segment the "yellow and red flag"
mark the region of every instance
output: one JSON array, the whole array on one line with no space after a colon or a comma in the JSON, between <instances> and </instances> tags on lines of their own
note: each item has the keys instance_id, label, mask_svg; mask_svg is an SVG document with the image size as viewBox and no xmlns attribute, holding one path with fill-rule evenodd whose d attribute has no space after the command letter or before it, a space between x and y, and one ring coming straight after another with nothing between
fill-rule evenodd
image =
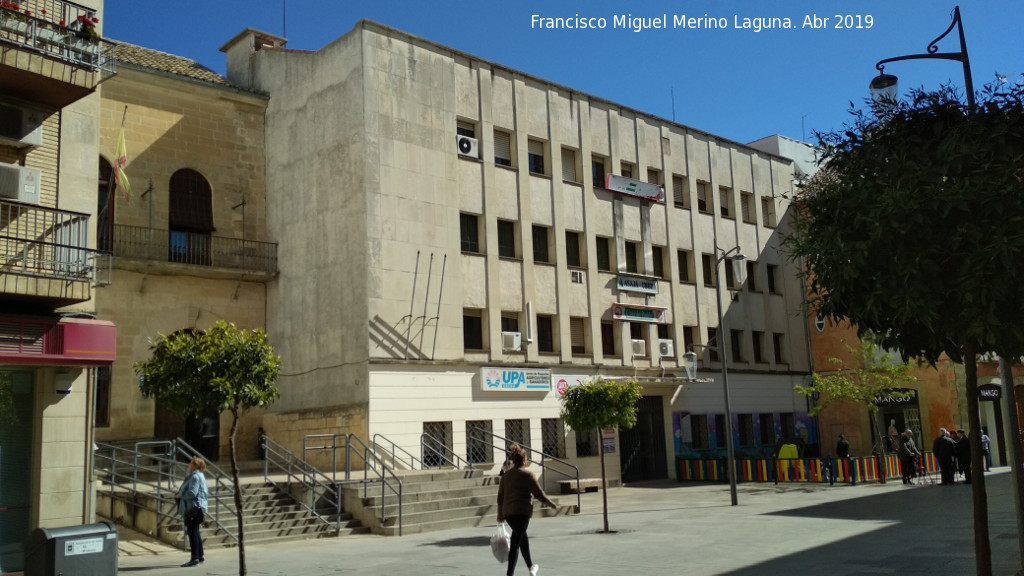
<instances>
[{"instance_id":1,"label":"yellow and red flag","mask_svg":"<svg viewBox=\"0 0 1024 576\"><path fill-rule=\"evenodd\" d=\"M114 177L117 185L126 200L130 200L131 194L130 184L124 170L127 165L127 157L124 128L123 123L119 134L115 161L114 164Z\"/></svg>"}]
</instances>

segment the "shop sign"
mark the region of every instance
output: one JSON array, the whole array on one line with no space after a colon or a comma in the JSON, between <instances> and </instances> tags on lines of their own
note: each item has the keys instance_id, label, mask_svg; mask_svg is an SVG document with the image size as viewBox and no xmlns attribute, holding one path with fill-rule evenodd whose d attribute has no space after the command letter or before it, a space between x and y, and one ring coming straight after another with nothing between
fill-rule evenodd
<instances>
[{"instance_id":1,"label":"shop sign","mask_svg":"<svg viewBox=\"0 0 1024 576\"><path fill-rule=\"evenodd\" d=\"M619 275L617 278L617 286L618 290L623 291L636 292L648 294L658 294L658 283L657 279L652 278L624 275Z\"/></svg>"},{"instance_id":2,"label":"shop sign","mask_svg":"<svg viewBox=\"0 0 1024 576\"><path fill-rule=\"evenodd\" d=\"M612 307L612 319L637 322L646 322L663 324L667 322L667 309L663 308L632 305L617 304Z\"/></svg>"},{"instance_id":3,"label":"shop sign","mask_svg":"<svg viewBox=\"0 0 1024 576\"><path fill-rule=\"evenodd\" d=\"M664 192L661 186L636 180L622 176L611 174L606 175L605 189L615 192L657 202L662 200L664 196Z\"/></svg>"},{"instance_id":4,"label":"shop sign","mask_svg":"<svg viewBox=\"0 0 1024 576\"><path fill-rule=\"evenodd\" d=\"M586 377L580 376L559 376L555 384L556 391L559 397L564 396L570 388L582 385L586 382Z\"/></svg>"},{"instance_id":5,"label":"shop sign","mask_svg":"<svg viewBox=\"0 0 1024 576\"><path fill-rule=\"evenodd\" d=\"M489 391L521 391L542 391L546 392L551 390L551 371L546 369L510 368L483 367L480 371L481 389Z\"/></svg>"},{"instance_id":6,"label":"shop sign","mask_svg":"<svg viewBox=\"0 0 1024 576\"><path fill-rule=\"evenodd\" d=\"M880 406L887 406L913 404L917 404L917 391L910 389L899 389L891 391L887 396L876 396L874 400L874 404Z\"/></svg>"},{"instance_id":7,"label":"shop sign","mask_svg":"<svg viewBox=\"0 0 1024 576\"><path fill-rule=\"evenodd\" d=\"M995 401L1001 399L1001 388L996 385L986 385L979 388L979 400L984 401Z\"/></svg>"},{"instance_id":8,"label":"shop sign","mask_svg":"<svg viewBox=\"0 0 1024 576\"><path fill-rule=\"evenodd\" d=\"M615 429L606 429L601 431L602 449L604 454L610 454L615 452Z\"/></svg>"}]
</instances>

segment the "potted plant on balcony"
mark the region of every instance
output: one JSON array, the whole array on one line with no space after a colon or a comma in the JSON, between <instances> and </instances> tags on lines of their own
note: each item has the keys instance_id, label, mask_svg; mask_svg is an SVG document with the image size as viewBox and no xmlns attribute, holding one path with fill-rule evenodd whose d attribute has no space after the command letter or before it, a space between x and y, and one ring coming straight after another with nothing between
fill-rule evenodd
<instances>
[{"instance_id":1,"label":"potted plant on balcony","mask_svg":"<svg viewBox=\"0 0 1024 576\"><path fill-rule=\"evenodd\" d=\"M80 15L69 27L69 34L66 39L67 43L69 49L80 54L85 59L92 59L97 55L99 36L95 26L98 22L98 18L88 15Z\"/></svg>"},{"instance_id":2,"label":"potted plant on balcony","mask_svg":"<svg viewBox=\"0 0 1024 576\"><path fill-rule=\"evenodd\" d=\"M18 35L28 36L30 24L29 19L30 11L22 11L20 5L10 2L0 1L0 30Z\"/></svg>"}]
</instances>

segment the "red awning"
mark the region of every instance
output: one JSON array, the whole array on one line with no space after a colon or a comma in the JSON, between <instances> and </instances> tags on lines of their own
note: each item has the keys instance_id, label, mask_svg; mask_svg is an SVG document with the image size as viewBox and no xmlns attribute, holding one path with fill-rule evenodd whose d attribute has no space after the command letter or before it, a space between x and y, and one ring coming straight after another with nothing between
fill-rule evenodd
<instances>
[{"instance_id":1,"label":"red awning","mask_svg":"<svg viewBox=\"0 0 1024 576\"><path fill-rule=\"evenodd\" d=\"M75 318L0 318L0 364L87 366L104 366L114 363L116 352L116 327L112 322L99 320Z\"/></svg>"}]
</instances>

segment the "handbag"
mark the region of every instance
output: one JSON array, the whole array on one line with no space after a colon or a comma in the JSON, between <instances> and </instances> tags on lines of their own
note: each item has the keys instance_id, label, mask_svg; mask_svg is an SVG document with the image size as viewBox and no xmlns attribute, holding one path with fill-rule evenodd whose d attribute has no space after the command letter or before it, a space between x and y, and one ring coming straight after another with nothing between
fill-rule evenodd
<instances>
[{"instance_id":1,"label":"handbag","mask_svg":"<svg viewBox=\"0 0 1024 576\"><path fill-rule=\"evenodd\" d=\"M503 563L507 562L510 548L510 542L511 534L508 525L504 522L500 522L492 535L490 541L492 554L499 563Z\"/></svg>"},{"instance_id":2,"label":"handbag","mask_svg":"<svg viewBox=\"0 0 1024 576\"><path fill-rule=\"evenodd\" d=\"M203 521L204 517L204 513L201 507L196 506L189 509L185 514L183 519L185 524L192 525L199 524Z\"/></svg>"}]
</instances>

